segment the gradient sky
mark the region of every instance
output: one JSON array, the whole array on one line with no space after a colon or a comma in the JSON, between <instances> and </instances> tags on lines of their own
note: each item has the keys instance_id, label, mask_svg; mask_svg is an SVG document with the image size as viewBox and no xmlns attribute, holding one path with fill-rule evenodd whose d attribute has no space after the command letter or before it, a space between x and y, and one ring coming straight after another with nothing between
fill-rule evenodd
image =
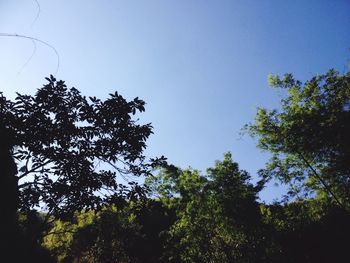
<instances>
[{"instance_id":1,"label":"gradient sky","mask_svg":"<svg viewBox=\"0 0 350 263\"><path fill-rule=\"evenodd\" d=\"M231 151L235 160L256 179L256 171L263 167L269 155L256 149L254 140L247 136L241 137L239 133L244 124L253 121L257 106L272 108L278 107L279 94L267 86L267 74L272 73L277 74L292 73L302 81L333 68L346 73L350 56L350 1L344 0L324 1L320 0L262 1L225 1L183 0L105 1L0 0L0 33L19 34L37 38L52 45L59 53L59 67L56 77L65 80L68 86L75 86L85 95L93 95L103 98L116 90L129 100L137 96L147 101L146 113L140 116L142 122L152 122L155 134L149 139L147 152L148 156L165 155L170 162L183 168L191 167L202 170L213 165L215 160L221 159L224 152ZM0 37L0 89L8 97L13 97L15 91L31 94L45 83L44 77L55 73L58 61L55 52L50 48L38 42L34 45L31 40L12 37ZM261 198L268 202L281 195L282 190L271 185L261 193Z\"/></svg>"}]
</instances>

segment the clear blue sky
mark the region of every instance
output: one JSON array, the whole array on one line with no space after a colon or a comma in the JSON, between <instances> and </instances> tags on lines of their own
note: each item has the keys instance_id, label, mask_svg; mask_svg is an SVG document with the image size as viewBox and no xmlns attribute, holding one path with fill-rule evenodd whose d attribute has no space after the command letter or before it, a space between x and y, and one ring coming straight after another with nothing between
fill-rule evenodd
<instances>
[{"instance_id":1,"label":"clear blue sky","mask_svg":"<svg viewBox=\"0 0 350 263\"><path fill-rule=\"evenodd\" d=\"M221 159L224 152L231 151L235 160L255 178L257 170L263 167L268 156L255 148L255 142L247 137L240 138L239 132L243 125L253 120L257 106L278 107L278 94L267 85L267 75L271 73L280 74L291 72L299 79L305 80L330 68L335 68L342 72L347 72L350 55L350 1L344 0L324 1L320 0L262 1L206 1L202 0L152 1L98 1L0 0L0 32L20 34L38 38L54 46L59 54L60 63L57 78L65 80L68 86L75 86L85 94L103 97L116 90L128 99L138 96L147 102L146 114L141 115L141 121L154 123L154 135L149 139L147 152L150 156L165 155L173 163L183 168L190 166L202 170L212 165L215 160ZM57 58L54 51L42 44L36 42L36 51L30 60L34 46L30 40L0 36L0 90L10 97L17 91L24 93L32 93L45 82L44 77L56 72ZM281 194L281 190L270 185L261 195L262 200L270 201ZM37 18L37 1L40 5L40 13Z\"/></svg>"}]
</instances>

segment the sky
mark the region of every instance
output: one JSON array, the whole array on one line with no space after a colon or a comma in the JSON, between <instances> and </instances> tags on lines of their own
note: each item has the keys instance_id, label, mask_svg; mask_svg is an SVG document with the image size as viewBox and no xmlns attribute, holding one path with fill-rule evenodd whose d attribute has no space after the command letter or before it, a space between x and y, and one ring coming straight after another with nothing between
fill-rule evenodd
<instances>
[{"instance_id":1,"label":"sky","mask_svg":"<svg viewBox=\"0 0 350 263\"><path fill-rule=\"evenodd\" d=\"M293 73L297 79L304 81L331 68L344 73L349 69L350 49L350 0L327 1L323 0L256 0L228 1L188 0L98 1L0 0L0 89L7 97L13 98L16 92L32 94L45 83L45 77L51 74L65 81L68 87L76 87L85 95L103 98L116 91L129 100L138 97L146 101L146 112L140 115L140 123L152 122L155 133L148 139L146 154L151 157L165 155L169 162L183 168L191 167L202 171L214 165L214 161L222 159L224 152L231 151L234 160L256 180L258 170L264 167L269 155L256 148L256 140L240 134L242 127L255 119L256 107L278 108L280 94L268 86L267 79L268 74ZM270 184L260 195L262 201L269 202L281 196L285 188ZM25 38L5 36L7 34L16 34L39 39L35 42Z\"/></svg>"}]
</instances>

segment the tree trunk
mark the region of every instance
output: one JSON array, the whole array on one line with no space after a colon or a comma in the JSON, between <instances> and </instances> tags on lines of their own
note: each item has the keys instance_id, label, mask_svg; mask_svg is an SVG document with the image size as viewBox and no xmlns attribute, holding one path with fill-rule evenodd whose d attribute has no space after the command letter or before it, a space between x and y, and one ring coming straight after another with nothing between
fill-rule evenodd
<instances>
[{"instance_id":1,"label":"tree trunk","mask_svg":"<svg viewBox=\"0 0 350 263\"><path fill-rule=\"evenodd\" d=\"M17 172L17 166L12 155L12 146L11 144L12 138L10 138L8 130L4 128L0 128L0 180L1 184L0 195L0 204L1 214L0 233L3 252L1 253L3 258L4 255L11 255L10 260L12 263L17 261L13 260L20 251L16 251L17 244L21 242L19 239L19 230L17 217L17 213L19 202L19 198L18 181L16 176Z\"/></svg>"}]
</instances>

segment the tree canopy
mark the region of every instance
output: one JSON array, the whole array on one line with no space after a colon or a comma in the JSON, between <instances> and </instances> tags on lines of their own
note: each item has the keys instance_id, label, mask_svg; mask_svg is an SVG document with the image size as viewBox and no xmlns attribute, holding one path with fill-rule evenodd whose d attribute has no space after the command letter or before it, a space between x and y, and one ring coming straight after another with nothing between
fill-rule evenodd
<instances>
[{"instance_id":1,"label":"tree canopy","mask_svg":"<svg viewBox=\"0 0 350 263\"><path fill-rule=\"evenodd\" d=\"M341 74L331 69L326 74L318 75L303 83L295 79L291 74L287 74L282 78L271 75L269 79L271 85L288 93L281 100L281 108L277 110L270 110L263 108L259 108L254 123L247 126L250 134L257 137L259 141L259 147L272 153L272 158L260 174L267 178L277 178L291 186L290 194L305 196L305 194L315 193L319 196L334 202L343 207L349 208L350 194L350 95L350 73Z\"/></svg>"},{"instance_id":2,"label":"tree canopy","mask_svg":"<svg viewBox=\"0 0 350 263\"><path fill-rule=\"evenodd\" d=\"M177 219L167 232L167 254L169 262L241 262L255 258L263 259L262 239L255 234L260 230L260 210L257 200L257 194L261 189L260 185L255 186L250 182L251 176L245 171L239 169L238 164L233 161L230 153L226 153L223 161L217 161L214 167L207 169L207 173L203 175L197 170L188 169L183 171L175 168L165 170L156 177L151 177L146 180L155 195L159 197L162 202L170 208L175 210Z\"/></svg>"},{"instance_id":3,"label":"tree canopy","mask_svg":"<svg viewBox=\"0 0 350 263\"><path fill-rule=\"evenodd\" d=\"M103 101L93 97L86 98L75 88L68 89L63 82L50 77L47 84L33 96L18 94L13 101L0 96L0 156L3 161L1 174L4 187L0 198L3 215L0 228L5 254L13 262L112 262L204 262L339 262L347 257L350 233L349 190L350 79L350 73L342 75L332 70L303 83L296 80L289 73L282 78L270 76L270 84L286 92L279 110L259 109L254 123L247 126L248 132L259 139L259 147L272 153L272 158L259 173L261 178L254 184L250 175L240 168L229 153L204 172L190 168L184 169L171 165L165 165L165 158L147 159L143 152L152 130L151 124L140 124L135 115L143 111L145 103L137 98L128 102L116 92ZM290 185L289 197L294 197L285 202L266 204L259 199L259 193L272 177ZM132 176L150 175L142 186L130 180L128 187L116 178ZM152 169L162 166L157 175L151 173Z\"/></svg>"},{"instance_id":4,"label":"tree canopy","mask_svg":"<svg viewBox=\"0 0 350 263\"><path fill-rule=\"evenodd\" d=\"M56 258L58 262L196 262L279 262L340 262L347 257L348 238L350 234L349 215L340 207L321 199L298 200L283 204L266 204L259 202L257 195L262 188L261 184L252 185L248 172L239 169L238 165L232 159L228 152L222 161L218 161L204 173L191 169L182 170L173 166L163 169L156 177L148 177L147 184L151 191L149 200L127 201L123 206L111 206L97 212L93 210L77 212L72 220L56 220L53 226L44 239L44 245Z\"/></svg>"},{"instance_id":5,"label":"tree canopy","mask_svg":"<svg viewBox=\"0 0 350 263\"><path fill-rule=\"evenodd\" d=\"M47 79L48 83L38 90L34 96L18 94L13 102L2 95L0 99L0 130L8 136L2 138L2 142L9 144L9 151L19 167L16 177L18 183L19 207L23 212L40 207L50 215L60 216L71 214L84 208L98 208L110 202L117 201L121 195L127 195L131 198L143 194L140 186L131 181L129 189L116 177L149 175L152 169L165 161L164 157L147 160L143 153L146 146L146 141L152 132L152 124L140 124L134 115L145 110L145 102L137 98L131 101L126 100L116 92L103 101L95 97L86 98L75 88L67 88L63 81L58 81L52 76Z\"/></svg>"}]
</instances>

